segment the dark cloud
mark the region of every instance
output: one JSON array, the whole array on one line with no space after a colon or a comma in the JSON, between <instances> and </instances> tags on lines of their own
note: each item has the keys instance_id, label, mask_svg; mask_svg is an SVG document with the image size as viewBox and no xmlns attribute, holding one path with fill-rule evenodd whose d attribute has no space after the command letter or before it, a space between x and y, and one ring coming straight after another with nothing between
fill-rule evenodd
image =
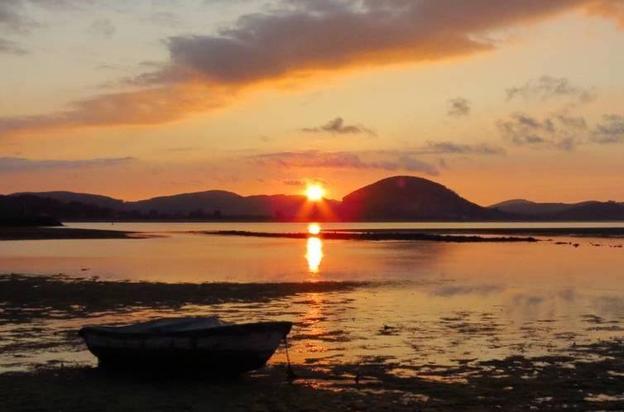
<instances>
[{"instance_id":1,"label":"dark cloud","mask_svg":"<svg viewBox=\"0 0 624 412\"><path fill-rule=\"evenodd\" d=\"M15 157L0 157L0 173L20 172L55 169L69 169L91 167L104 167L125 164L135 161L136 159L130 157L118 158L102 158L74 160L37 160Z\"/></svg>"},{"instance_id":2,"label":"dark cloud","mask_svg":"<svg viewBox=\"0 0 624 412\"><path fill-rule=\"evenodd\" d=\"M447 114L452 117L460 117L469 115L471 110L471 106L469 101L467 99L459 97L459 98L450 99L448 103L448 109Z\"/></svg>"},{"instance_id":3,"label":"dark cloud","mask_svg":"<svg viewBox=\"0 0 624 412\"><path fill-rule=\"evenodd\" d=\"M14 42L1 38L0 39L0 54L4 54L23 55L27 54L27 51Z\"/></svg>"},{"instance_id":4,"label":"dark cloud","mask_svg":"<svg viewBox=\"0 0 624 412\"><path fill-rule=\"evenodd\" d=\"M351 125L345 124L344 120L340 117L336 117L335 119L331 120L322 126L310 128L306 128L300 129L305 132L315 133L319 133L326 132L324 133L343 134L361 134L376 135L375 132L370 129L360 125Z\"/></svg>"},{"instance_id":5,"label":"dark cloud","mask_svg":"<svg viewBox=\"0 0 624 412\"><path fill-rule=\"evenodd\" d=\"M438 175L438 169L433 165L417 158L409 152L393 151L349 152L324 152L312 150L308 151L267 153L248 157L252 161L263 165L290 168L318 168L341 169L374 169L390 171L397 171L401 170L425 173L431 175Z\"/></svg>"},{"instance_id":6,"label":"dark cloud","mask_svg":"<svg viewBox=\"0 0 624 412\"><path fill-rule=\"evenodd\" d=\"M429 141L420 153L425 154L463 154L486 155L503 155L507 153L503 148L485 143L473 144L465 144L446 141L440 142L435 142Z\"/></svg>"},{"instance_id":7,"label":"dark cloud","mask_svg":"<svg viewBox=\"0 0 624 412\"><path fill-rule=\"evenodd\" d=\"M495 45L474 35L506 26L547 17L588 0L510 0L503 2L496 0L474 0L467 2L452 0L363 0L356 2L333 0L316 0L308 1L292 0L282 2L283 6L268 13L259 13L243 16L232 26L214 35L172 37L169 41L171 64L160 72L143 77L144 81L168 82L200 77L209 81L221 83L248 83L262 80L279 78L289 74L342 68L360 64L381 65L402 62L432 61L494 49Z\"/></svg>"},{"instance_id":8,"label":"dark cloud","mask_svg":"<svg viewBox=\"0 0 624 412\"><path fill-rule=\"evenodd\" d=\"M583 103L590 101L595 97L592 90L573 85L567 78L560 78L549 76L543 76L539 78L531 80L520 86L507 89L506 92L508 101L518 98L530 99L547 100L553 98L568 98Z\"/></svg>"},{"instance_id":9,"label":"dark cloud","mask_svg":"<svg viewBox=\"0 0 624 412\"><path fill-rule=\"evenodd\" d=\"M545 117L540 119L524 113L514 113L507 119L498 121L497 126L504 139L517 146L522 146L570 150L574 149L578 144L583 142L583 139L587 132L588 127L584 118L572 116L564 113L560 113Z\"/></svg>"},{"instance_id":10,"label":"dark cloud","mask_svg":"<svg viewBox=\"0 0 624 412\"><path fill-rule=\"evenodd\" d=\"M605 144L624 143L624 116L615 114L609 114L603 116L602 120L595 127L592 134L591 140L596 143Z\"/></svg>"}]
</instances>

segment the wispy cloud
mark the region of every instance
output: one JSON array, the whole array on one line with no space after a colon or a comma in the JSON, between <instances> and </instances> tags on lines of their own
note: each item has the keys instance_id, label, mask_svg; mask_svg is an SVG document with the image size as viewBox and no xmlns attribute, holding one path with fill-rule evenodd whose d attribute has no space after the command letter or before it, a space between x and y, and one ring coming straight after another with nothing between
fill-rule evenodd
<instances>
[{"instance_id":1,"label":"wispy cloud","mask_svg":"<svg viewBox=\"0 0 624 412\"><path fill-rule=\"evenodd\" d=\"M466 144L447 141L443 141L439 142L429 141L420 151L421 154L453 154L476 155L503 155L507 153L504 148L486 143L470 144Z\"/></svg>"},{"instance_id":2,"label":"wispy cloud","mask_svg":"<svg viewBox=\"0 0 624 412\"><path fill-rule=\"evenodd\" d=\"M131 163L137 159L131 157L115 158L100 158L90 159L68 160L53 160L31 159L16 157L0 157L0 173L21 172L56 169L71 169L93 167L107 167Z\"/></svg>"},{"instance_id":3,"label":"wispy cloud","mask_svg":"<svg viewBox=\"0 0 624 412\"><path fill-rule=\"evenodd\" d=\"M6 39L0 38L0 53L18 55L23 55L27 54L27 51L16 43L12 41Z\"/></svg>"},{"instance_id":4,"label":"wispy cloud","mask_svg":"<svg viewBox=\"0 0 624 412\"><path fill-rule=\"evenodd\" d=\"M62 10L67 7L79 8L94 2L94 0L2 0L0 3L0 30L9 31L20 33L28 33L33 29L42 25L42 24L28 15L31 7L36 7L51 10Z\"/></svg>"},{"instance_id":5,"label":"wispy cloud","mask_svg":"<svg viewBox=\"0 0 624 412\"><path fill-rule=\"evenodd\" d=\"M304 182L300 180L287 180L282 182L284 185L291 186L295 186L299 187L303 186L305 182Z\"/></svg>"},{"instance_id":6,"label":"wispy cloud","mask_svg":"<svg viewBox=\"0 0 624 412\"><path fill-rule=\"evenodd\" d=\"M66 128L125 125L136 125L159 124L177 120L189 113L204 110L208 110L223 106L227 100L235 97L235 92L225 93L221 90L211 89L201 85L191 84L186 84L173 87L158 87L136 91L105 94L74 102L66 111L46 115L13 117L0 118L0 135L23 132L44 131Z\"/></svg>"},{"instance_id":7,"label":"wispy cloud","mask_svg":"<svg viewBox=\"0 0 624 412\"><path fill-rule=\"evenodd\" d=\"M342 117L337 117L334 119L329 121L325 124L321 126L310 128L305 128L301 129L303 132L314 133L348 134L367 134L373 136L377 134L372 130L361 125L357 125L353 124L352 125L346 124Z\"/></svg>"},{"instance_id":8,"label":"wispy cloud","mask_svg":"<svg viewBox=\"0 0 624 412\"><path fill-rule=\"evenodd\" d=\"M28 27L29 21L21 13L22 6L21 1L0 1L0 30L22 32Z\"/></svg>"},{"instance_id":9,"label":"wispy cloud","mask_svg":"<svg viewBox=\"0 0 624 412\"><path fill-rule=\"evenodd\" d=\"M537 79L530 80L523 85L510 88L506 90L507 100L509 101L518 98L542 100L546 100L556 98L564 98L571 99L578 102L585 103L592 100L594 96L593 90L574 85L566 78L560 78L545 75Z\"/></svg>"},{"instance_id":10,"label":"wispy cloud","mask_svg":"<svg viewBox=\"0 0 624 412\"><path fill-rule=\"evenodd\" d=\"M624 116L615 114L609 114L603 116L602 120L595 127L592 134L591 140L596 143L605 144L624 143Z\"/></svg>"},{"instance_id":11,"label":"wispy cloud","mask_svg":"<svg viewBox=\"0 0 624 412\"><path fill-rule=\"evenodd\" d=\"M552 115L541 118L534 117L528 114L518 112L510 115L507 119L498 121L497 126L503 138L515 145L520 146L550 148L564 150L572 150L582 141L584 134L588 128L585 118L572 116L562 113Z\"/></svg>"},{"instance_id":12,"label":"wispy cloud","mask_svg":"<svg viewBox=\"0 0 624 412\"><path fill-rule=\"evenodd\" d=\"M458 97L459 98L450 99L448 102L448 109L447 114L452 117L459 117L468 116L471 111L471 106L470 101L464 98Z\"/></svg>"},{"instance_id":13,"label":"wispy cloud","mask_svg":"<svg viewBox=\"0 0 624 412\"><path fill-rule=\"evenodd\" d=\"M604 114L600 120L592 126L583 116L574 116L561 112L540 118L523 113L514 113L504 120L498 120L497 125L503 137L513 145L570 150L581 144L613 144L624 143L624 116L617 114Z\"/></svg>"},{"instance_id":14,"label":"wispy cloud","mask_svg":"<svg viewBox=\"0 0 624 412\"><path fill-rule=\"evenodd\" d=\"M112 22L108 19L99 18L93 21L89 27L88 30L89 33L95 36L106 38L110 38L116 33L116 29Z\"/></svg>"},{"instance_id":15,"label":"wispy cloud","mask_svg":"<svg viewBox=\"0 0 624 412\"><path fill-rule=\"evenodd\" d=\"M417 158L409 152L395 151L341 152L327 152L311 150L309 151L287 152L280 152L268 153L250 156L248 160L267 166L276 166L284 168L317 168L340 169L372 169L390 171L397 171L401 170L424 173L430 175L438 175L438 170L436 166Z\"/></svg>"}]
</instances>

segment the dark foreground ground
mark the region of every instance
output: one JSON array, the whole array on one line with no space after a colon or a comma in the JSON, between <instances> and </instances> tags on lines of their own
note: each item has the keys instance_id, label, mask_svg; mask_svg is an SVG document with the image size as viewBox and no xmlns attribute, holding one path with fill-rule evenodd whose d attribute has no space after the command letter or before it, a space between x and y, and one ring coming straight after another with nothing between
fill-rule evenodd
<instances>
[{"instance_id":1,"label":"dark foreground ground","mask_svg":"<svg viewBox=\"0 0 624 412\"><path fill-rule=\"evenodd\" d=\"M28 373L9 373L0 375L0 397L3 411L206 411L242 410L263 411L345 411L376 410L397 411L401 410L446 411L469 410L479 411L494 410L515 411L538 410L624 410L624 342L609 342L577 348L579 352L590 352L602 358L593 362L575 362L573 357L554 356L531 359L520 357L436 370L413 368L414 377L401 377L388 373L390 365L371 362L355 365L338 365L320 370L297 365L296 372L301 378L292 383L287 383L284 365L276 365L234 380L220 381L205 377L140 376L106 372L93 368L67 368L43 369ZM455 382L442 382L450 376L463 377ZM483 367L490 369L490 373L482 374Z\"/></svg>"},{"instance_id":2,"label":"dark foreground ground","mask_svg":"<svg viewBox=\"0 0 624 412\"><path fill-rule=\"evenodd\" d=\"M455 366L433 364L429 361L409 363L401 362L390 356L364 357L355 362L345 359L322 363L297 362L293 367L299 378L290 384L286 378L286 366L277 357L267 368L235 379L221 380L209 377L162 373L155 375L106 372L92 366L54 362L27 371L0 373L0 411L217 411L240 410L265 411L429 411L624 410L624 339L612 339L589 344L572 344L567 350L539 357L514 356L498 360L461 359ZM103 314L131 313L143 309L177 311L188 305L208 305L253 302L264 307L274 300L304 293L323 294L344 292L365 287L378 287L364 283L327 282L272 284L174 284L131 282L103 282L93 279L73 279L55 276L0 275L0 360L12 353L17 359L30 351L78 353L85 350L74 328ZM299 333L291 338L301 343L306 338Z\"/></svg>"}]
</instances>

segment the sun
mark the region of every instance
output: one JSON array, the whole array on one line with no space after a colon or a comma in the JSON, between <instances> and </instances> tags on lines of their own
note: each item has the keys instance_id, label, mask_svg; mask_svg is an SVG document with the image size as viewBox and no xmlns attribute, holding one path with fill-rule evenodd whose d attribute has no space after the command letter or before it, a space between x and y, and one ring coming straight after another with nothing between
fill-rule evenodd
<instances>
[{"instance_id":1,"label":"sun","mask_svg":"<svg viewBox=\"0 0 624 412\"><path fill-rule=\"evenodd\" d=\"M321 184L316 183L314 184L309 184L306 189L305 193L308 200L312 202L316 202L321 201L324 197L326 193L326 191Z\"/></svg>"}]
</instances>

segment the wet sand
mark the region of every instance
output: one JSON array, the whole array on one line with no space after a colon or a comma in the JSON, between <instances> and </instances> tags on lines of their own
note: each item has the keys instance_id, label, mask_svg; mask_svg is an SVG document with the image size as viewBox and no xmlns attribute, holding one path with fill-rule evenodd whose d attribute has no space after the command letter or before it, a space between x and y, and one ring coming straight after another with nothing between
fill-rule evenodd
<instances>
[{"instance_id":1,"label":"wet sand","mask_svg":"<svg viewBox=\"0 0 624 412\"><path fill-rule=\"evenodd\" d=\"M323 410L342 411L365 410L410 411L419 410L442 411L471 410L479 411L494 410L517 411L555 409L578 410L622 410L624 406L624 341L616 341L575 348L580 352L589 352L597 360L579 362L568 356L529 358L518 356L495 361L465 364L456 368L413 368L424 376L402 377L389 373L393 365L374 362L336 365L324 370L298 364L295 369L299 378L291 383L287 382L285 365L273 365L256 372L231 380L218 380L201 376L133 375L102 371L92 367L69 367L43 368L30 372L0 374L0 396L5 411L160 411L241 410L264 411L310 411ZM450 376L461 378L454 382L442 381Z\"/></svg>"},{"instance_id":2,"label":"wet sand","mask_svg":"<svg viewBox=\"0 0 624 412\"><path fill-rule=\"evenodd\" d=\"M110 311L121 312L147 308L175 309L185 305L211 305L236 302L264 302L297 294L345 291L369 284L365 282L313 282L291 283L169 283L147 282L101 281L97 278L83 278L67 277L62 275L34 276L15 274L0 275L0 322L12 321L29 322L41 317L53 316L57 318L85 316Z\"/></svg>"}]
</instances>

